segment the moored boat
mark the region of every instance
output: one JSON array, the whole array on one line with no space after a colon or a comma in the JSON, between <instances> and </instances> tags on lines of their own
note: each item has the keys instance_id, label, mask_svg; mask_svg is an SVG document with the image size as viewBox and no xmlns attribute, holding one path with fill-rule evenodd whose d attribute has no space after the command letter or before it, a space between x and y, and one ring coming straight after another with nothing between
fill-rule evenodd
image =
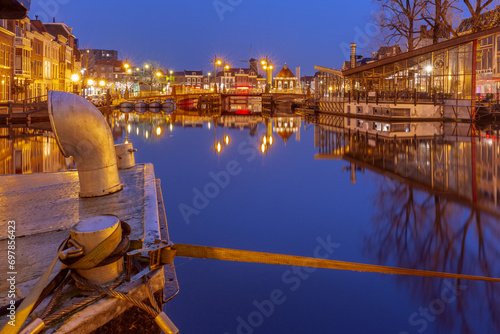
<instances>
[{"instance_id":1,"label":"moored boat","mask_svg":"<svg viewBox=\"0 0 500 334\"><path fill-rule=\"evenodd\" d=\"M86 100L71 93L50 91L48 109L53 132L62 154L73 157L77 170L53 173L39 173L1 176L1 183L10 185L0 189L2 208L9 216L12 233L5 230L0 233L0 243L6 250L8 245L14 246L17 257L10 270L16 283L0 281L0 305L14 305L14 319L2 315L0 322L6 333L17 333L25 321L29 324L23 333L37 333L46 328L49 332L66 333L106 332L103 328L120 328L118 322L134 312L134 304L144 309L144 300L150 300L149 312L165 333L179 332L154 300L153 296L162 301L177 289L170 284L176 280L173 269L147 264L150 245L155 249L167 247L166 223L160 186L151 164L136 164L131 144L114 145L111 130L100 112ZM18 206L19 200L30 206L30 211ZM134 264L138 259L146 259L146 266ZM15 295L8 293L15 284ZM131 254L130 250L148 248ZM155 244L154 239L162 239L163 243ZM70 269L61 269L62 262ZM31 313L32 319L25 319ZM15 325L5 323L10 321Z\"/></svg>"}]
</instances>

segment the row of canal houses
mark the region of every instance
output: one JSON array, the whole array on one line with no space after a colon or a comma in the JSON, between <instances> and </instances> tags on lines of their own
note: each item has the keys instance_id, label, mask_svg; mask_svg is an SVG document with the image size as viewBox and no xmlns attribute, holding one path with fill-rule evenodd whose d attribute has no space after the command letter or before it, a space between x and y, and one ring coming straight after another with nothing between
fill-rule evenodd
<instances>
[{"instance_id":1,"label":"row of canal houses","mask_svg":"<svg viewBox=\"0 0 500 334\"><path fill-rule=\"evenodd\" d=\"M496 25L475 33L465 32L454 38L406 52L396 52L394 55L373 61L359 61L356 55L356 44L351 44L351 57L342 70L331 69L319 66L314 67L319 71L319 83L316 92L320 112L384 119L414 119L471 120L498 113L497 107L500 96L500 26Z\"/></svg>"},{"instance_id":2,"label":"row of canal houses","mask_svg":"<svg viewBox=\"0 0 500 334\"><path fill-rule=\"evenodd\" d=\"M18 20L0 19L0 101L18 100L30 99L45 95L49 90L74 91L71 75L75 73L79 75L81 68L80 53L78 49L78 41L72 33L72 29L63 23L52 22L46 23L26 17Z\"/></svg>"}]
</instances>

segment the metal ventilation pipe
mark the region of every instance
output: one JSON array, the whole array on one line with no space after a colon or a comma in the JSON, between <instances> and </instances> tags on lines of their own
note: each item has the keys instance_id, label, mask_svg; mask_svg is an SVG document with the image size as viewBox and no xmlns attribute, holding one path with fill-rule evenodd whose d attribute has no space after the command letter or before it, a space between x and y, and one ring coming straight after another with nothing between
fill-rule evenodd
<instances>
[{"instance_id":1,"label":"metal ventilation pipe","mask_svg":"<svg viewBox=\"0 0 500 334\"><path fill-rule=\"evenodd\" d=\"M50 91L48 97L48 106L51 125L58 145L65 157L72 156L75 161L80 183L80 197L93 197L107 195L121 190L123 186L119 180L115 150L111 131L100 111L90 102L79 96L68 92Z\"/></svg>"},{"instance_id":2,"label":"metal ventilation pipe","mask_svg":"<svg viewBox=\"0 0 500 334\"><path fill-rule=\"evenodd\" d=\"M356 43L351 43L350 46L351 53L350 56L350 63L351 69L356 67Z\"/></svg>"}]
</instances>

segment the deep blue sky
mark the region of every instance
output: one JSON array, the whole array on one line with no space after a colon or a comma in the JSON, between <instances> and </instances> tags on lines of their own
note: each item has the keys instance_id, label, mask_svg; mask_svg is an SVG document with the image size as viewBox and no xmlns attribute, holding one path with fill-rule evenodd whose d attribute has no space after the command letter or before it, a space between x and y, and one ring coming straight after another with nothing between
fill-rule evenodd
<instances>
[{"instance_id":1,"label":"deep blue sky","mask_svg":"<svg viewBox=\"0 0 500 334\"><path fill-rule=\"evenodd\" d=\"M371 0L344 1L262 0L194 0L121 1L33 0L30 15L31 19L36 15L44 21L52 21L52 16L74 28L74 33L80 41L80 46L103 49L114 49L120 51L120 56L139 65L150 59L159 60L163 66L177 70L190 69L214 70L209 61L214 54L219 54L227 58L235 68L247 66L239 59L248 59L253 44L253 58L269 54L280 68L285 61L292 69L300 65L302 74L313 74L315 65L340 68L345 57L341 47L346 46L358 37L358 43L373 32L368 22L373 5ZM216 3L222 8L225 4L226 9L216 10Z\"/></svg>"}]
</instances>

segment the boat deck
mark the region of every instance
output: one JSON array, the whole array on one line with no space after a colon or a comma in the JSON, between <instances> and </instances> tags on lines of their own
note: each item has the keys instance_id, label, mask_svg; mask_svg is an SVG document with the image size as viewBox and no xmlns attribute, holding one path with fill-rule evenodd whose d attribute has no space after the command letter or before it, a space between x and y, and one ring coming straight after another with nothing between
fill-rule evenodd
<instances>
[{"instance_id":1,"label":"boat deck","mask_svg":"<svg viewBox=\"0 0 500 334\"><path fill-rule=\"evenodd\" d=\"M0 247L3 251L0 256L0 270L4 273L12 272L7 265L8 221L15 221L16 250L15 254L16 292L23 296L43 273L55 256L59 246L69 234L70 226L82 219L103 214L111 214L128 223L132 229L130 240L153 240L160 237L159 204L163 207L161 191L157 192L157 182L152 164L138 164L132 168L119 171L120 180L123 184L123 190L108 196L92 198L82 198L78 197L79 187L77 170L64 172L0 176L0 217ZM79 331L83 323L88 323L83 314L92 314L91 322L103 323L116 315L109 311L115 307L117 315L130 306L123 306L121 301L107 298L89 308L74 315L73 320L66 320L64 325L60 328L60 332L84 332L90 330ZM4 278L0 282L0 306L9 303L7 296L8 282ZM159 270L152 281L154 291L164 288L164 279L163 270ZM129 283L128 290L141 290L140 284ZM95 321L100 311L103 316L102 321ZM0 329L5 322L4 318L0 322ZM165 239L165 232L161 235ZM66 326L69 330L62 330Z\"/></svg>"}]
</instances>

